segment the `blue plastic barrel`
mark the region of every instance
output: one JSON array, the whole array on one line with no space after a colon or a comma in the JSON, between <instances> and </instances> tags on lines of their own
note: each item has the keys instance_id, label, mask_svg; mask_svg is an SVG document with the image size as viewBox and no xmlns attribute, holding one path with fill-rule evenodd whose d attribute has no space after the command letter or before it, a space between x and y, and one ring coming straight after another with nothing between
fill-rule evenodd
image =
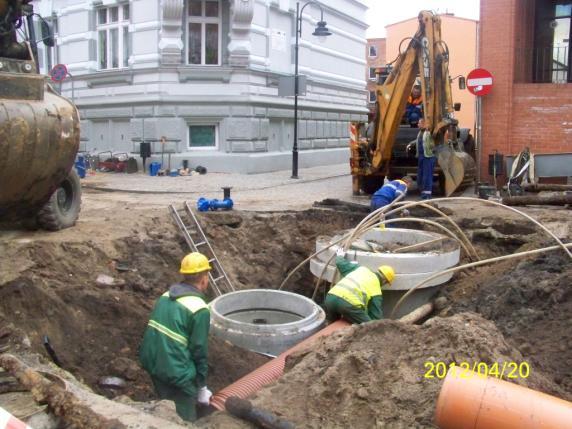
<instances>
[{"instance_id":1,"label":"blue plastic barrel","mask_svg":"<svg viewBox=\"0 0 572 429\"><path fill-rule=\"evenodd\" d=\"M149 166L149 172L150 176L157 176L158 171L161 169L161 163L157 162L151 162Z\"/></svg>"}]
</instances>

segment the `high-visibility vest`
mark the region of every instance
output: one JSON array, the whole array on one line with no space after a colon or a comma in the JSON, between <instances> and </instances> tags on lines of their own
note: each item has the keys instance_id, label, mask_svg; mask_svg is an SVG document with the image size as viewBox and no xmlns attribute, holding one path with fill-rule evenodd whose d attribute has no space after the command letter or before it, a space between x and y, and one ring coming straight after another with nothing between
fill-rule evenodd
<instances>
[{"instance_id":1,"label":"high-visibility vest","mask_svg":"<svg viewBox=\"0 0 572 429\"><path fill-rule=\"evenodd\" d=\"M355 307L366 309L371 298L382 294L380 282L376 274L366 267L359 267L340 280L328 293L339 297Z\"/></svg>"}]
</instances>

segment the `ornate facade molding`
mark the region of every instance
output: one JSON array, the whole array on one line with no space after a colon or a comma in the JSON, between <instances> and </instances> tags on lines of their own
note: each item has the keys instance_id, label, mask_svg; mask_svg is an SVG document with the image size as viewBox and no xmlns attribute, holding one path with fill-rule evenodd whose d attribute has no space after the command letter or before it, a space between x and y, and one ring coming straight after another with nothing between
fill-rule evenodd
<instances>
[{"instance_id":1,"label":"ornate facade molding","mask_svg":"<svg viewBox=\"0 0 572 429\"><path fill-rule=\"evenodd\" d=\"M184 0L161 0L161 14L162 12L159 46L160 60L161 64L181 64L184 45L182 38L183 30L183 20Z\"/></svg>"},{"instance_id":2,"label":"ornate facade molding","mask_svg":"<svg viewBox=\"0 0 572 429\"><path fill-rule=\"evenodd\" d=\"M245 67L249 66L249 58L252 49L250 39L251 27L254 11L254 0L230 0L231 4L230 35L230 41L228 46L229 56L229 62L230 66Z\"/></svg>"}]
</instances>

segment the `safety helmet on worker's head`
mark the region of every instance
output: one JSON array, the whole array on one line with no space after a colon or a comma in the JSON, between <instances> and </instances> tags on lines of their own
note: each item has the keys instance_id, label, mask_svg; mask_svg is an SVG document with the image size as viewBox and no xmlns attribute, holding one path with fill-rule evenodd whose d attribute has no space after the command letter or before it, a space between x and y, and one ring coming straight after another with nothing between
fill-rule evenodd
<instances>
[{"instance_id":1,"label":"safety helmet on worker's head","mask_svg":"<svg viewBox=\"0 0 572 429\"><path fill-rule=\"evenodd\" d=\"M198 252L193 252L188 254L181 260L180 274L195 274L210 270L212 269L206 256Z\"/></svg>"},{"instance_id":2,"label":"safety helmet on worker's head","mask_svg":"<svg viewBox=\"0 0 572 429\"><path fill-rule=\"evenodd\" d=\"M395 273L394 269L390 266L386 265L382 265L378 267L378 270L384 277L388 282L390 284L394 281L395 277Z\"/></svg>"}]
</instances>

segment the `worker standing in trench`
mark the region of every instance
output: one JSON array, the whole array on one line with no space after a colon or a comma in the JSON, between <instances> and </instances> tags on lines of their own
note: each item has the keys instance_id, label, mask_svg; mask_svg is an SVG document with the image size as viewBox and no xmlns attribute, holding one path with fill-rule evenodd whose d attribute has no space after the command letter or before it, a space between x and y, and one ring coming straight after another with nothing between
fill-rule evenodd
<instances>
[{"instance_id":1,"label":"worker standing in trench","mask_svg":"<svg viewBox=\"0 0 572 429\"><path fill-rule=\"evenodd\" d=\"M184 278L182 282L171 286L156 302L146 329L140 351L140 362L151 377L157 395L162 399L167 399L175 402L177 414L186 421L196 421L196 403L208 405L212 394L206 386L206 382L208 367L207 350L210 321L210 313L204 295L209 285L208 273L211 267L207 258L200 253L194 252L185 256L181 263L180 272Z\"/></svg>"},{"instance_id":2,"label":"worker standing in trench","mask_svg":"<svg viewBox=\"0 0 572 429\"><path fill-rule=\"evenodd\" d=\"M341 249L337 251L336 265L343 278L327 293L325 301L326 316L329 322L342 318L353 324L358 324L383 318L382 305L382 288L391 284L396 276L393 268L387 265L383 265L378 268L378 272L374 272L368 268L361 266L356 262L345 260L345 253Z\"/></svg>"}]
</instances>

